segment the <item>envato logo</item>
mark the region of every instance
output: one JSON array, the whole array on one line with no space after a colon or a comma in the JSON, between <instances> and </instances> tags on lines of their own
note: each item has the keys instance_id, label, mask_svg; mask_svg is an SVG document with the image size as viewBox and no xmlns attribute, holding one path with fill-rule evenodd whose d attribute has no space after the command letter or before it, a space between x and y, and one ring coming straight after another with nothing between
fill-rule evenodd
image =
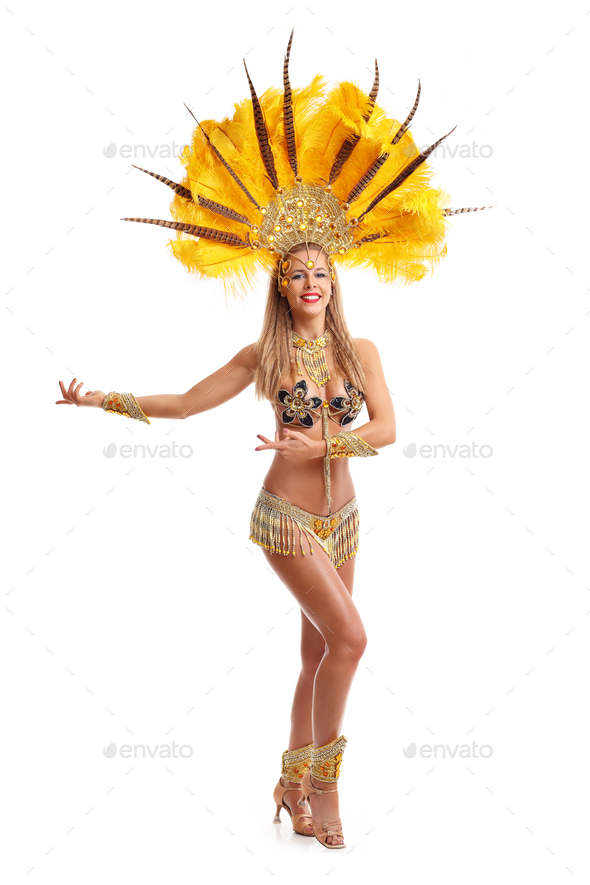
<instances>
[{"instance_id":1,"label":"envato logo","mask_svg":"<svg viewBox=\"0 0 590 885\"><path fill-rule=\"evenodd\" d=\"M432 159L436 156L449 157L452 159L456 156L463 158L480 158L485 159L490 158L493 154L492 146L487 144L479 145L472 141L471 144L466 144L452 145L445 143L438 145L431 153ZM416 145L409 141L403 148L403 152L406 157L412 158L418 155L422 151L427 149L430 145L426 143L422 145Z\"/></svg>"},{"instance_id":2,"label":"envato logo","mask_svg":"<svg viewBox=\"0 0 590 885\"><path fill-rule=\"evenodd\" d=\"M478 753L478 745L473 742L471 744L455 745L453 749L447 745L434 745L424 744L419 747L413 742L403 748L403 755L407 758L412 758L418 755L424 758L448 758L446 757L454 758L456 754L460 758L489 758L493 753L493 748L489 745L480 745ZM442 751L437 756L438 750Z\"/></svg>"},{"instance_id":3,"label":"envato logo","mask_svg":"<svg viewBox=\"0 0 590 885\"><path fill-rule=\"evenodd\" d=\"M178 159L187 146L185 145L178 145L174 142L170 144L144 145L146 144L123 144L118 146L113 142L103 149L103 155L110 159L119 156L126 159L143 159L159 157L166 159L174 158Z\"/></svg>"},{"instance_id":4,"label":"envato logo","mask_svg":"<svg viewBox=\"0 0 590 885\"><path fill-rule=\"evenodd\" d=\"M117 444L113 442L103 448L103 455L108 458L113 458L118 454L124 458L135 458L140 457L138 453L140 449L142 458L146 458L146 450L149 457L153 459L157 455L162 458L190 458L193 454L193 447L187 444L183 444L178 447L175 441L171 444L156 445L152 446L141 444L123 444L117 449Z\"/></svg>"},{"instance_id":5,"label":"envato logo","mask_svg":"<svg viewBox=\"0 0 590 885\"><path fill-rule=\"evenodd\" d=\"M437 450L441 450L441 456L444 458L448 457L453 458L457 455L461 458L488 458L492 456L493 452L493 448L487 444L478 446L474 441L470 445L464 444L460 446L457 444L452 450L449 445L437 444L423 444L419 448L415 442L411 442L402 450L405 457L412 458L418 455L425 458L438 457Z\"/></svg>"},{"instance_id":6,"label":"envato logo","mask_svg":"<svg viewBox=\"0 0 590 885\"><path fill-rule=\"evenodd\" d=\"M168 144L157 144L153 145L141 144L118 144L113 142L103 148L103 155L109 159L119 156L125 159L153 159L157 157L165 159L178 158L187 148L191 149L189 145L179 145L175 142ZM437 146L430 154L433 159L437 156L455 158L455 157L471 159L489 159L493 154L493 147L488 144L479 145L473 141L468 143L454 145L443 143ZM431 146L427 143L420 145L409 141L402 149L403 154L410 159L414 158L421 152Z\"/></svg>"},{"instance_id":7,"label":"envato logo","mask_svg":"<svg viewBox=\"0 0 590 885\"><path fill-rule=\"evenodd\" d=\"M126 759L133 758L154 758L157 756L160 758L190 758L193 753L193 748L186 744L178 746L174 741L172 744L156 744L153 748L148 745L140 744L135 745L123 744L118 749L114 742L103 748L103 755L108 758L114 758L118 753L121 757Z\"/></svg>"}]
</instances>

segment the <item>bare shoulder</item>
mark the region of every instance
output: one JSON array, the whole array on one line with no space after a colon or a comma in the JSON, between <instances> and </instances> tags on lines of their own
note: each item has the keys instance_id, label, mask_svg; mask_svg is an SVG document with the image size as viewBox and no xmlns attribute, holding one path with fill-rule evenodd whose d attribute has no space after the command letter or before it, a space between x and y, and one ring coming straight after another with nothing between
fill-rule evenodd
<instances>
[{"instance_id":1,"label":"bare shoulder","mask_svg":"<svg viewBox=\"0 0 590 885\"><path fill-rule=\"evenodd\" d=\"M371 340L362 338L353 338L354 342L361 360L379 357L379 352L376 345Z\"/></svg>"},{"instance_id":2,"label":"bare shoulder","mask_svg":"<svg viewBox=\"0 0 590 885\"><path fill-rule=\"evenodd\" d=\"M384 371L380 355L377 347L374 342L368 339L357 338L353 339L356 347L359 358L365 372L366 392L370 391L374 394L377 389L383 389L385 385Z\"/></svg>"},{"instance_id":3,"label":"bare shoulder","mask_svg":"<svg viewBox=\"0 0 590 885\"><path fill-rule=\"evenodd\" d=\"M235 364L254 372L256 368L257 363L256 342L244 346L236 355L232 361Z\"/></svg>"}]
</instances>

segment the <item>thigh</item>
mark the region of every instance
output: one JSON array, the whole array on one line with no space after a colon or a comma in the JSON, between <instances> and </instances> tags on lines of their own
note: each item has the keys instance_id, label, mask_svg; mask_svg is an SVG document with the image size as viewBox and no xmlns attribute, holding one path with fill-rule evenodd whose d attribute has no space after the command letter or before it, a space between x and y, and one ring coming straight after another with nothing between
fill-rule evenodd
<instances>
[{"instance_id":1,"label":"thigh","mask_svg":"<svg viewBox=\"0 0 590 885\"><path fill-rule=\"evenodd\" d=\"M301 608L301 653L304 658L308 656L319 659L324 655L327 646L323 637L305 613ZM354 569L356 558L354 557L345 562L337 571L338 575L342 580L348 592L352 596L354 573Z\"/></svg>"},{"instance_id":2,"label":"thigh","mask_svg":"<svg viewBox=\"0 0 590 885\"><path fill-rule=\"evenodd\" d=\"M347 589L352 597L354 578L354 573L356 561L356 557L353 557L347 560L338 568L337 572Z\"/></svg>"},{"instance_id":3,"label":"thigh","mask_svg":"<svg viewBox=\"0 0 590 885\"><path fill-rule=\"evenodd\" d=\"M339 569L334 569L328 556L323 550L314 545L314 553L301 556L299 552L294 556L286 556L261 549L270 566L297 601L303 613L330 648L332 638L337 637L342 641L346 635L361 636L363 629L361 620L348 588L340 573L348 562ZM350 570L345 574L350 584L351 576Z\"/></svg>"}]
</instances>

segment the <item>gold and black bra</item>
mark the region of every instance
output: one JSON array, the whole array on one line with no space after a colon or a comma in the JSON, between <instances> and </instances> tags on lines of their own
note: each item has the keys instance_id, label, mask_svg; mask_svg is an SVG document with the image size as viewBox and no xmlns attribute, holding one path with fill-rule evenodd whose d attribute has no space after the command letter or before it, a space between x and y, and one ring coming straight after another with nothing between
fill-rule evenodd
<instances>
[{"instance_id":1,"label":"gold and black bra","mask_svg":"<svg viewBox=\"0 0 590 885\"><path fill-rule=\"evenodd\" d=\"M274 407L282 406L281 419L282 423L287 424L295 423L304 427L312 427L321 417L320 409L324 400L317 396L308 396L308 386L305 379L301 379L294 386L292 392L282 388L278 392ZM364 394L353 386L348 379L344 379L344 385L348 396L337 396L329 399L329 417L341 426L346 426L354 421L362 408L364 400Z\"/></svg>"}]
</instances>

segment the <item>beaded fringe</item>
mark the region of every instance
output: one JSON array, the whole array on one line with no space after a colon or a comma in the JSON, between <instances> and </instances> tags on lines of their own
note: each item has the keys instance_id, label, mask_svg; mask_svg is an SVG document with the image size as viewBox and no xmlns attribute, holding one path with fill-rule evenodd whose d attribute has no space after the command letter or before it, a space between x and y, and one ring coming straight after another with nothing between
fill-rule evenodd
<instances>
[{"instance_id":1,"label":"beaded fringe","mask_svg":"<svg viewBox=\"0 0 590 885\"><path fill-rule=\"evenodd\" d=\"M318 387L323 387L330 378L330 374L323 349L319 349L310 353L305 348L297 347L297 367L299 376L304 374L301 369L300 356L303 351L303 362L310 378L316 383Z\"/></svg>"},{"instance_id":2,"label":"beaded fringe","mask_svg":"<svg viewBox=\"0 0 590 885\"><path fill-rule=\"evenodd\" d=\"M286 513L264 502L259 497L251 514L249 540L269 550L271 554L295 555L297 545L304 557L303 534L307 537L311 555L313 552L313 541L326 552L335 568L340 567L344 562L357 554L359 545L359 518L358 507L354 506L339 522L330 534L320 528L322 537L310 528L306 522L313 524L319 518L284 502L292 512ZM338 518L339 511L328 518ZM348 504L341 510L346 511ZM296 526L298 530L298 539L296 535ZM296 518L299 514L304 518Z\"/></svg>"}]
</instances>

